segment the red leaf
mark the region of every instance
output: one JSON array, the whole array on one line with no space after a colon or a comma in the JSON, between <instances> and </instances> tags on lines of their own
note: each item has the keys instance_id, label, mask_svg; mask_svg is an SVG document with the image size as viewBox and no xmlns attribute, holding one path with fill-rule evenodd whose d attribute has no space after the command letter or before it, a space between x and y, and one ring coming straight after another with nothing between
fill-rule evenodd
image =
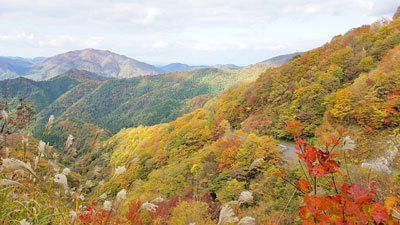
<instances>
[{"instance_id":1,"label":"red leaf","mask_svg":"<svg viewBox=\"0 0 400 225\"><path fill-rule=\"evenodd\" d=\"M376 183L373 181L370 182L370 187L373 188L375 187Z\"/></svg>"},{"instance_id":2,"label":"red leaf","mask_svg":"<svg viewBox=\"0 0 400 225\"><path fill-rule=\"evenodd\" d=\"M346 130L344 129L337 129L337 131L340 137L342 137Z\"/></svg>"},{"instance_id":3,"label":"red leaf","mask_svg":"<svg viewBox=\"0 0 400 225\"><path fill-rule=\"evenodd\" d=\"M335 145L338 145L339 144L338 137L337 136L332 134L333 135L330 135L331 142Z\"/></svg>"},{"instance_id":4,"label":"red leaf","mask_svg":"<svg viewBox=\"0 0 400 225\"><path fill-rule=\"evenodd\" d=\"M325 175L326 173L327 175L327 170L325 169L326 168L320 165L317 165L315 166L311 169L310 174L313 177L321 177Z\"/></svg>"},{"instance_id":5,"label":"red leaf","mask_svg":"<svg viewBox=\"0 0 400 225\"><path fill-rule=\"evenodd\" d=\"M331 153L330 156L332 158L338 156L340 156L340 154L338 153Z\"/></svg>"},{"instance_id":6,"label":"red leaf","mask_svg":"<svg viewBox=\"0 0 400 225\"><path fill-rule=\"evenodd\" d=\"M371 215L377 224L380 224L381 221L385 221L389 219L389 216L388 215L382 207L377 207L371 214Z\"/></svg>"}]
</instances>

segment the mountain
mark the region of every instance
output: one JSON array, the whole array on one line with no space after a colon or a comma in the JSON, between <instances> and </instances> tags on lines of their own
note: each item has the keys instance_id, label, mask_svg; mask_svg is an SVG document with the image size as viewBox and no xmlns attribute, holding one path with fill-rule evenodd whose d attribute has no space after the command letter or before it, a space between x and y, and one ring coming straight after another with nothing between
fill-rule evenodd
<instances>
[{"instance_id":1,"label":"mountain","mask_svg":"<svg viewBox=\"0 0 400 225\"><path fill-rule=\"evenodd\" d=\"M66 76L63 77L59 77L51 80L38 82L22 77L0 81L1 94L0 99L3 100L7 100L13 102L17 102L18 99L23 99L34 105L35 112L38 112L42 110L66 92L81 82Z\"/></svg>"},{"instance_id":2,"label":"mountain","mask_svg":"<svg viewBox=\"0 0 400 225\"><path fill-rule=\"evenodd\" d=\"M209 67L215 68L222 69L237 69L242 68L238 66L233 64L216 64ZM280 63L279 65L281 65Z\"/></svg>"},{"instance_id":3,"label":"mountain","mask_svg":"<svg viewBox=\"0 0 400 225\"><path fill-rule=\"evenodd\" d=\"M82 121L91 123L114 132L118 131L122 128L143 125L152 125L173 120L184 113L189 112L196 108L203 106L205 102L224 90L236 82L254 79L268 67L263 65L255 65L250 67L234 70L221 70L213 68L148 76L126 79L117 79L105 80L101 77L85 71L73 70L49 80L51 81L67 77L80 82L38 113L38 123L43 125L51 114L57 117L78 119ZM90 82L82 82L83 78L79 74L84 72L85 76L91 75Z\"/></svg>"},{"instance_id":4,"label":"mountain","mask_svg":"<svg viewBox=\"0 0 400 225\"><path fill-rule=\"evenodd\" d=\"M110 78L98 75L98 74L84 70L76 69L71 69L67 71L66 72L55 77L50 79L50 81L60 79L66 77L73 79L74 79L80 82L95 81L105 81L113 79L114 78Z\"/></svg>"},{"instance_id":5,"label":"mountain","mask_svg":"<svg viewBox=\"0 0 400 225\"><path fill-rule=\"evenodd\" d=\"M58 76L45 81L36 81L21 77L14 79L9 79L1 81L0 82L1 91L0 100L7 100L11 102L18 102L17 99L23 99L34 105L34 109L38 113L44 110L49 110L47 107L55 102L65 101L59 106L54 108L54 110L63 112L65 105L71 104L101 84L101 83L110 79L98 75L87 71L75 69L72 69ZM69 93L69 98L65 98L65 93ZM66 100L71 98L76 100Z\"/></svg>"},{"instance_id":6,"label":"mountain","mask_svg":"<svg viewBox=\"0 0 400 225\"><path fill-rule=\"evenodd\" d=\"M47 59L47 57L36 57L32 58L22 58L23 60L33 63L38 63L43 61Z\"/></svg>"},{"instance_id":7,"label":"mountain","mask_svg":"<svg viewBox=\"0 0 400 225\"><path fill-rule=\"evenodd\" d=\"M298 52L294 53L283 55L278 56L265 60L261 62L259 62L259 64L276 65L282 65L287 63L294 57L302 53L303 52Z\"/></svg>"},{"instance_id":8,"label":"mountain","mask_svg":"<svg viewBox=\"0 0 400 225\"><path fill-rule=\"evenodd\" d=\"M171 121L182 115L202 106L208 101L233 84L239 81L246 82L253 80L261 73L267 69L267 65L253 65L253 66L232 70L225 70L213 68L148 76L144 76L127 79L114 79L101 76L84 70L72 69L64 73L45 81L36 81L21 77L19 78L0 81L3 96L9 96L5 98L0 96L0 100L8 100L16 105L21 97L36 106L34 108L37 113L36 120L29 128L29 132L38 138L52 143L59 148L65 139L61 132L70 129L75 131L74 136L79 137L81 145L76 146L80 155L87 150L88 144L81 138L88 136L80 132L89 126L102 128L113 133L117 132L122 128L143 125L152 125ZM60 131L58 135L43 136L44 127L50 115L54 115L56 119L53 132ZM63 124L62 128L58 124Z\"/></svg>"},{"instance_id":9,"label":"mountain","mask_svg":"<svg viewBox=\"0 0 400 225\"><path fill-rule=\"evenodd\" d=\"M30 79L37 80L46 80L72 69L78 69L85 70L96 73L101 76L112 78L128 78L146 75L150 75L173 72L190 71L207 68L228 69L239 69L240 67L233 64L199 65L194 66L180 63L173 63L165 66L157 67L108 51L89 49L84 49L64 53L49 58L41 57L32 58L10 57L0 57L0 80L8 79L23 76ZM268 65L277 66L284 64L292 57L298 53L275 57L260 63Z\"/></svg>"},{"instance_id":10,"label":"mountain","mask_svg":"<svg viewBox=\"0 0 400 225\"><path fill-rule=\"evenodd\" d=\"M190 71L195 69L197 68L186 64L178 63L172 63L165 66L159 67L159 70L166 73L171 72L188 71ZM201 67L196 69L205 68L208 66L199 66Z\"/></svg>"},{"instance_id":11,"label":"mountain","mask_svg":"<svg viewBox=\"0 0 400 225\"><path fill-rule=\"evenodd\" d=\"M213 66L201 65L193 66L185 64L179 63L173 63L165 66L159 67L158 68L160 72L168 73L169 72L189 71L190 71L207 68L227 69L236 69L240 68L240 67L233 64L223 64L225 65L220 64L212 65Z\"/></svg>"},{"instance_id":12,"label":"mountain","mask_svg":"<svg viewBox=\"0 0 400 225\"><path fill-rule=\"evenodd\" d=\"M24 78L20 78L13 80L0 81L0 86L5 86L4 90L16 103L19 98L25 99L34 104L37 113L36 122L28 129L36 137L54 143L58 146L63 144L59 141L64 139L58 135L48 136L42 136L45 125L50 115L54 115L59 123L74 127L82 127L87 124L103 128L112 133L118 132L122 128L143 125L152 125L171 121L182 115L202 106L208 101L238 81L247 82L253 80L270 66L259 64L237 69L225 69L207 68L193 71L173 72L166 74L139 77L127 79L117 79L101 76L95 73L77 69L71 69L64 73L45 81L35 81ZM19 85L21 81L27 83L26 87ZM83 137L77 129L76 135ZM76 146L80 149L88 146Z\"/></svg>"},{"instance_id":13,"label":"mountain","mask_svg":"<svg viewBox=\"0 0 400 225\"><path fill-rule=\"evenodd\" d=\"M148 76L144 76L127 79L115 79L101 76L95 73L77 69L71 69L64 73L44 81L35 81L22 77L0 81L1 95L0 100L6 100L16 105L19 99L24 99L35 106L34 108L37 113L36 121L28 130L36 137L53 143L58 147L63 144L59 135L43 136L44 127L50 115L55 115L57 122L54 129L66 130L68 126L81 128L75 130L74 136L83 137L87 134L80 134L81 130L89 124L106 129L112 133L118 132L122 128L143 125L152 125L171 121L182 115L202 106L209 100L236 82L240 81L247 82L253 80L269 67L265 65L254 65L249 67L233 70L224 70L213 68ZM89 145L77 146L78 149L85 148ZM61 123L63 128L57 126ZM82 150L77 152L81 154Z\"/></svg>"},{"instance_id":14,"label":"mountain","mask_svg":"<svg viewBox=\"0 0 400 225\"><path fill-rule=\"evenodd\" d=\"M30 62L22 58L10 57L0 57L0 80L7 79L15 78L20 76L24 74L29 70L32 65L32 62Z\"/></svg>"},{"instance_id":15,"label":"mountain","mask_svg":"<svg viewBox=\"0 0 400 225\"><path fill-rule=\"evenodd\" d=\"M74 68L81 69L97 73L97 74L105 77L124 78L155 74L158 73L157 68L151 65L132 59L128 57L107 51L91 49L85 49L83 50L71 51L48 58L41 62L33 64L29 70L25 75L25 77L36 80L45 80L49 79Z\"/></svg>"}]
</instances>

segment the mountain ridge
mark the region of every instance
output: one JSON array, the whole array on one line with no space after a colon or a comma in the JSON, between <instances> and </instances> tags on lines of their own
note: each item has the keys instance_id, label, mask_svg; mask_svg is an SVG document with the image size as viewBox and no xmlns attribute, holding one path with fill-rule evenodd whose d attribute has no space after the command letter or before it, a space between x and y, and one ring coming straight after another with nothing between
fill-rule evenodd
<instances>
[{"instance_id":1,"label":"mountain ridge","mask_svg":"<svg viewBox=\"0 0 400 225\"><path fill-rule=\"evenodd\" d=\"M265 64L278 65L282 65L287 63L294 57L298 55L304 53L302 52L296 52L294 53L286 54L273 57L263 61L262 61L257 64Z\"/></svg>"},{"instance_id":2,"label":"mountain ridge","mask_svg":"<svg viewBox=\"0 0 400 225\"><path fill-rule=\"evenodd\" d=\"M32 79L39 80L45 80L58 75L72 68L83 69L96 73L102 76L108 77L125 78L158 73L157 68L153 66L136 60L123 55L119 55L108 50L82 49L84 50L77 50L64 53L48 58L43 61L33 65L30 71L25 76Z\"/></svg>"},{"instance_id":3,"label":"mountain ridge","mask_svg":"<svg viewBox=\"0 0 400 225\"><path fill-rule=\"evenodd\" d=\"M173 63L163 66L155 66L106 50L90 49L75 50L62 53L48 58L42 57L31 58L11 57L0 57L0 80L16 78L22 76L35 80L48 80L71 69L78 69L90 71L104 77L113 78L129 78L133 77L183 71L190 71L207 68L228 69L238 69L242 67L232 64L198 65L190 65L182 63ZM269 64L273 66L281 65L290 59L290 55L282 55L274 58L284 58L279 61L271 59L263 61L265 64Z\"/></svg>"}]
</instances>

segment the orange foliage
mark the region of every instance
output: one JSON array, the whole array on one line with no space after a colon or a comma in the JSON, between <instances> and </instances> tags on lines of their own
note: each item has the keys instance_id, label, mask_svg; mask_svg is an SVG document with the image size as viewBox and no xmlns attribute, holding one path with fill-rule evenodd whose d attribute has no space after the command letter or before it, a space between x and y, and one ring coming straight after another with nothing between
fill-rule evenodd
<instances>
[{"instance_id":1,"label":"orange foliage","mask_svg":"<svg viewBox=\"0 0 400 225\"><path fill-rule=\"evenodd\" d=\"M324 138L326 149L322 150L313 146L306 141L300 138L301 128L299 122L287 121L288 131L294 135L294 139L297 145L296 148L299 159L303 160L308 169L308 174L311 181L304 179L297 181L297 189L301 191L304 195L304 206L299 207L299 215L303 224L367 224L370 222L390 224L397 224L399 223L390 217L390 210L388 208L393 207L395 200L391 199L386 200L385 207L379 202L376 202L373 198L375 182L371 182L369 189L363 188L355 184L348 184L344 182L340 185L335 182L334 174L341 174L339 170L339 163L333 158L339 155L332 152L339 143L339 141L346 133L342 130L338 131L339 137L334 135ZM317 178L322 177L328 175L330 176L332 180L330 183L335 192L334 194L328 194L324 196L317 195Z\"/></svg>"},{"instance_id":2,"label":"orange foliage","mask_svg":"<svg viewBox=\"0 0 400 225\"><path fill-rule=\"evenodd\" d=\"M218 168L220 171L231 168L235 161L235 156L241 143L240 139L239 139L235 136L230 137L232 138L227 139L219 140L219 143L217 145L224 148L222 152L220 162L218 166Z\"/></svg>"}]
</instances>

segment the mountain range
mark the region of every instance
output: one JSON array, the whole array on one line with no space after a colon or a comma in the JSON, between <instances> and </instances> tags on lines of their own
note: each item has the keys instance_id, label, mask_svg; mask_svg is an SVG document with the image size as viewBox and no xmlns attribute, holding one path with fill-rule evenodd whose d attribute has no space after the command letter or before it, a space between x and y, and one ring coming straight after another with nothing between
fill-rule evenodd
<instances>
[{"instance_id":1,"label":"mountain range","mask_svg":"<svg viewBox=\"0 0 400 225\"><path fill-rule=\"evenodd\" d=\"M103 128L111 134L117 132L122 128L133 127L141 125L151 125L168 122L197 108L203 107L205 103L237 82L247 83L253 80L268 68L279 65L275 64L256 64L241 68L231 65L218 65L194 70L194 67L186 66L189 71L171 72L164 74L119 79L80 69L72 69L46 80L38 81L23 77L0 81L1 95L0 100L6 100L16 105L19 99L24 99L33 105L37 114L35 123L30 127L30 131L34 136L53 143L57 146L63 143L63 131L58 135L48 136L42 136L45 125L50 115L54 115L58 122L56 126L63 124L63 130L67 127L80 127L83 131L87 125ZM63 55L47 59L32 67L36 69L39 65L59 62L60 68L67 64L69 57ZM82 141L82 146L77 146L79 150L88 148ZM19 59L22 65L33 65L28 62L22 64L25 60ZM109 52L87 50L92 52L105 54ZM73 52L74 56L79 52ZM81 133L82 138L86 136Z\"/></svg>"},{"instance_id":2,"label":"mountain range","mask_svg":"<svg viewBox=\"0 0 400 225\"><path fill-rule=\"evenodd\" d=\"M0 80L16 78L21 76L35 80L48 80L71 69L78 69L85 70L96 73L101 76L112 78L129 78L146 75L151 75L163 73L182 71L190 71L205 68L232 69L241 68L232 64L220 65L220 64L209 66L205 65L195 66L191 66L186 64L174 63L164 66L157 67L131 58L108 51L92 49L84 49L64 53L48 58L40 57L31 59L16 57L0 57Z\"/></svg>"},{"instance_id":3,"label":"mountain range","mask_svg":"<svg viewBox=\"0 0 400 225\"><path fill-rule=\"evenodd\" d=\"M58 121L57 126L62 123L64 127L80 127L83 131L88 125L106 129L111 134L117 132L122 128L157 124L171 121L184 114L203 107L205 103L237 82L249 82L253 80L268 68L279 66L281 61L277 62L271 59L266 63L260 63L240 68L234 65L192 66L177 63L158 68L146 65L156 71L163 71L168 73L156 75L141 76L130 78L115 77L106 75L108 71L117 70L120 61L135 62L125 57L107 51L85 49L85 50L69 52L45 59L37 59L35 64L33 59L13 58L5 57L1 59L11 65L18 69L16 75L41 70L37 68L49 68L44 73L0 81L1 94L0 100L6 100L15 106L19 99L24 99L33 105L37 114L35 123L30 127L30 131L34 136L55 143L57 147L63 142L61 130L59 135L47 136L42 136L44 127L50 115L54 115ZM57 71L62 71L70 67L83 67L94 64L99 66L89 66L100 73L74 68L55 76L51 75ZM107 58L114 61L114 67L100 66L100 61ZM81 134L82 144L77 148L88 149L83 140L86 134ZM289 59L292 55L279 57ZM38 78L38 76L42 79L37 80L29 78Z\"/></svg>"},{"instance_id":4,"label":"mountain range","mask_svg":"<svg viewBox=\"0 0 400 225\"><path fill-rule=\"evenodd\" d=\"M233 64L219 64L208 66L210 65L201 65L193 66L185 64L179 63L172 63L167 65L159 67L158 68L159 71L167 73L168 72L188 71L192 71L194 70L208 68L227 69L239 69L240 67Z\"/></svg>"},{"instance_id":5,"label":"mountain range","mask_svg":"<svg viewBox=\"0 0 400 225\"><path fill-rule=\"evenodd\" d=\"M131 58L108 51L92 49L84 49L64 53L48 58L42 57L32 58L10 57L0 57L0 80L10 79L20 77L25 77L34 80L48 80L71 69L77 69L90 71L104 77L113 78L130 78L140 76L183 71L190 71L207 68L226 69L239 69L240 67L233 64L197 65L191 65L180 63L173 63L162 66L154 66ZM272 66L278 66L288 62L291 58L299 53L278 56L258 63Z\"/></svg>"}]
</instances>

